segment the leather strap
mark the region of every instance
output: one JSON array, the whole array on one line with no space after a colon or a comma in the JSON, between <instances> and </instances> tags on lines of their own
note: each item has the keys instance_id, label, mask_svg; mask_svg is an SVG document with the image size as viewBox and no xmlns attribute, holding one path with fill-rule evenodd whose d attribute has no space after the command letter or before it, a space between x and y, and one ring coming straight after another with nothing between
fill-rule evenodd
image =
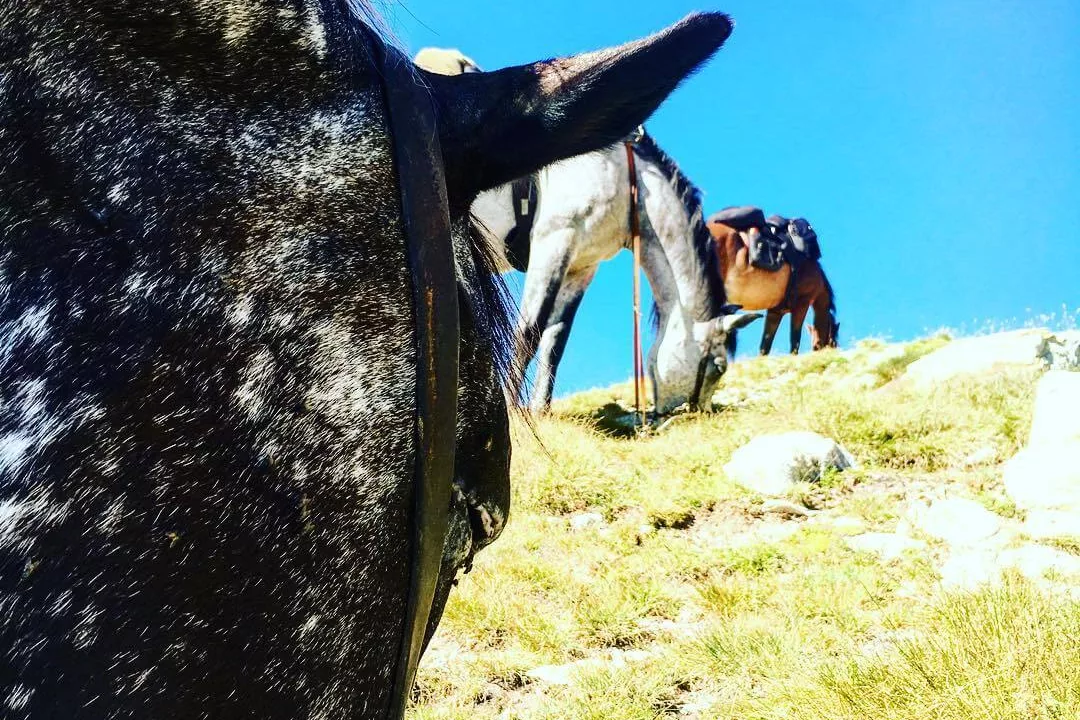
<instances>
[{"instance_id":1,"label":"leather strap","mask_svg":"<svg viewBox=\"0 0 1080 720\"><path fill-rule=\"evenodd\" d=\"M633 288L632 293L633 315L633 350L635 410L640 418L642 429L646 424L645 403L646 389L641 334L641 239L639 209L639 189L636 168L636 159L633 140L628 140L624 142L626 150L629 178L630 201L629 220L633 257Z\"/></svg>"},{"instance_id":2,"label":"leather strap","mask_svg":"<svg viewBox=\"0 0 1080 720\"><path fill-rule=\"evenodd\" d=\"M415 473L409 572L409 592L403 635L387 719L401 719L414 682L442 562L455 460L459 334L457 285L442 157L433 101L406 55L376 39L383 75L383 92L388 113L399 184L408 261L413 283L417 348L416 389L417 416Z\"/></svg>"}]
</instances>

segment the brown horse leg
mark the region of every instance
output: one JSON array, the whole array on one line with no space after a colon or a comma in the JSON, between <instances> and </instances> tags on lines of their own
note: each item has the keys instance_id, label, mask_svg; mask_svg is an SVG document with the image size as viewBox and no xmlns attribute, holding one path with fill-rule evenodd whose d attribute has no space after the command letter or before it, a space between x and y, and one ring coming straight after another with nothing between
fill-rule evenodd
<instances>
[{"instance_id":1,"label":"brown horse leg","mask_svg":"<svg viewBox=\"0 0 1080 720\"><path fill-rule=\"evenodd\" d=\"M769 356L774 339L784 314L782 311L774 309L768 311L766 319L760 347L760 356Z\"/></svg>"},{"instance_id":2,"label":"brown horse leg","mask_svg":"<svg viewBox=\"0 0 1080 720\"><path fill-rule=\"evenodd\" d=\"M809 308L809 303L804 299L800 298L796 303L791 315L790 326L791 354L798 355L800 349L803 327Z\"/></svg>"}]
</instances>

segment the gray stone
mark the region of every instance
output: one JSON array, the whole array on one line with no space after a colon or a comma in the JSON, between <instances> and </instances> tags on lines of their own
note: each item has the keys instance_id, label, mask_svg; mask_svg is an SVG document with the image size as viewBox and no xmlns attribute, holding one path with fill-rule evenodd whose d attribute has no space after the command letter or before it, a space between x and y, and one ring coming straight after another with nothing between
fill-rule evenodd
<instances>
[{"instance_id":1,"label":"gray stone","mask_svg":"<svg viewBox=\"0 0 1080 720\"><path fill-rule=\"evenodd\" d=\"M1050 338L1044 358L1052 370L1076 371L1080 369L1080 331L1066 331L1056 333Z\"/></svg>"},{"instance_id":2,"label":"gray stone","mask_svg":"<svg viewBox=\"0 0 1080 720\"><path fill-rule=\"evenodd\" d=\"M758 437L735 452L725 469L727 476L739 485L768 496L780 496L786 494L799 482L818 482L827 468L843 470L858 466L852 455L835 441L810 432L790 432L782 434Z\"/></svg>"},{"instance_id":3,"label":"gray stone","mask_svg":"<svg viewBox=\"0 0 1080 720\"><path fill-rule=\"evenodd\" d=\"M905 373L904 378L919 387L928 388L960 376L987 372L1001 367L1036 366L1047 367L1048 342L1050 335L1045 329L1016 331L963 339L955 341L911 364Z\"/></svg>"},{"instance_id":4,"label":"gray stone","mask_svg":"<svg viewBox=\"0 0 1080 720\"><path fill-rule=\"evenodd\" d=\"M991 464L996 462L998 458L998 450L992 446L984 446L968 454L961 462L962 467L968 468L972 468Z\"/></svg>"},{"instance_id":5,"label":"gray stone","mask_svg":"<svg viewBox=\"0 0 1080 720\"><path fill-rule=\"evenodd\" d=\"M1025 449L1015 456L1005 467L1004 482L1007 493L1018 506L1026 510L1065 510L1080 511L1080 441L1052 444L1043 444Z\"/></svg>"},{"instance_id":6,"label":"gray stone","mask_svg":"<svg viewBox=\"0 0 1080 720\"><path fill-rule=\"evenodd\" d=\"M996 551L965 549L952 553L940 571L943 588L954 590L973 590L985 585L991 585L1001 581L1002 569Z\"/></svg>"},{"instance_id":7,"label":"gray stone","mask_svg":"<svg viewBox=\"0 0 1080 720\"><path fill-rule=\"evenodd\" d=\"M776 514L785 517L809 517L811 513L806 507L790 501L781 499L769 499L764 502L761 508L764 513Z\"/></svg>"},{"instance_id":8,"label":"gray stone","mask_svg":"<svg viewBox=\"0 0 1080 720\"><path fill-rule=\"evenodd\" d=\"M1072 442L1080 442L1080 372L1052 371L1041 378L1037 387L1033 423L1028 446L1048 445Z\"/></svg>"},{"instance_id":9,"label":"gray stone","mask_svg":"<svg viewBox=\"0 0 1080 720\"><path fill-rule=\"evenodd\" d=\"M595 670L604 668L613 669L621 669L632 663L639 663L644 662L652 658L654 654L648 651L640 650L630 650L612 649L601 656L588 658L562 665L548 665L538 667L525 673L527 678L553 685L568 686L573 684L575 677L579 672Z\"/></svg>"},{"instance_id":10,"label":"gray stone","mask_svg":"<svg viewBox=\"0 0 1080 720\"><path fill-rule=\"evenodd\" d=\"M603 526L605 522L603 515L596 513L580 513L571 517L569 522L571 530L578 532L589 528Z\"/></svg>"},{"instance_id":11,"label":"gray stone","mask_svg":"<svg viewBox=\"0 0 1080 720\"><path fill-rule=\"evenodd\" d=\"M1080 557L1056 549L1034 544L1029 544L1017 549L1003 551L999 558L1001 566L1015 568L1026 577L1033 580L1043 579L1048 573L1053 572L1063 575L1072 576L1080 576Z\"/></svg>"},{"instance_id":12,"label":"gray stone","mask_svg":"<svg viewBox=\"0 0 1080 720\"><path fill-rule=\"evenodd\" d=\"M906 516L911 525L929 536L952 545L973 545L987 540L999 532L1002 525L999 517L974 501L957 498L933 501L929 505L914 502Z\"/></svg>"},{"instance_id":13,"label":"gray stone","mask_svg":"<svg viewBox=\"0 0 1080 720\"><path fill-rule=\"evenodd\" d=\"M1038 510L1029 512L1023 526L1023 533L1034 539L1071 538L1080 539L1080 510Z\"/></svg>"}]
</instances>

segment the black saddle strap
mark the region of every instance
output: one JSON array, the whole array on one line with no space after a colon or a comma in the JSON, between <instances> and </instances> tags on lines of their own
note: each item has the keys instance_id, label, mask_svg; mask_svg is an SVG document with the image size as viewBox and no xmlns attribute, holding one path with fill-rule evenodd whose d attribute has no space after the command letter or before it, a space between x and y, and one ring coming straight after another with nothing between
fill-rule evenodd
<instances>
[{"instance_id":1,"label":"black saddle strap","mask_svg":"<svg viewBox=\"0 0 1080 720\"><path fill-rule=\"evenodd\" d=\"M385 103L387 107L399 182L408 259L413 280L417 349L416 399L417 403L416 450L409 594L402 644L395 674L388 719L402 718L411 691L425 636L440 570L448 518L455 457L459 332L457 286L441 150L433 101L406 55L377 41L381 54Z\"/></svg>"},{"instance_id":2,"label":"black saddle strap","mask_svg":"<svg viewBox=\"0 0 1080 720\"><path fill-rule=\"evenodd\" d=\"M527 272L531 249L531 235L535 221L535 215L538 205L538 183L535 174L513 181L511 186L515 225L508 235L505 242L507 259L512 267L521 272Z\"/></svg>"}]
</instances>

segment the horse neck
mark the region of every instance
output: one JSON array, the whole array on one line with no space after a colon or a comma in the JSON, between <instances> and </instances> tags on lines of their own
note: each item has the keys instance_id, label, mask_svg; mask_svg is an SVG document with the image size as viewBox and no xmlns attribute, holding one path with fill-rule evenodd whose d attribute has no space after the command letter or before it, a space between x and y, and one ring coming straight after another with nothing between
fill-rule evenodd
<instances>
[{"instance_id":1,"label":"horse neck","mask_svg":"<svg viewBox=\"0 0 1080 720\"><path fill-rule=\"evenodd\" d=\"M677 293L674 299L695 321L704 322L716 317L724 303L723 286L714 263L704 263L695 246L696 220L690 213L662 169L651 162L639 159L644 190L643 194L643 238L655 243L666 259L667 273L655 268L660 283L672 283Z\"/></svg>"},{"instance_id":2,"label":"horse neck","mask_svg":"<svg viewBox=\"0 0 1080 720\"><path fill-rule=\"evenodd\" d=\"M681 300L679 287L673 269L663 248L653 236L642 237L642 266L650 286L661 325L666 326L668 319L674 314L684 318L687 314L687 310Z\"/></svg>"},{"instance_id":3,"label":"horse neck","mask_svg":"<svg viewBox=\"0 0 1080 720\"><path fill-rule=\"evenodd\" d=\"M834 307L831 288L819 263L814 262L812 266L808 263L807 269L816 269L814 280L820 284L813 301L812 305L814 312L813 326L822 343L826 345L833 341ZM804 271L804 275L810 274Z\"/></svg>"}]
</instances>

